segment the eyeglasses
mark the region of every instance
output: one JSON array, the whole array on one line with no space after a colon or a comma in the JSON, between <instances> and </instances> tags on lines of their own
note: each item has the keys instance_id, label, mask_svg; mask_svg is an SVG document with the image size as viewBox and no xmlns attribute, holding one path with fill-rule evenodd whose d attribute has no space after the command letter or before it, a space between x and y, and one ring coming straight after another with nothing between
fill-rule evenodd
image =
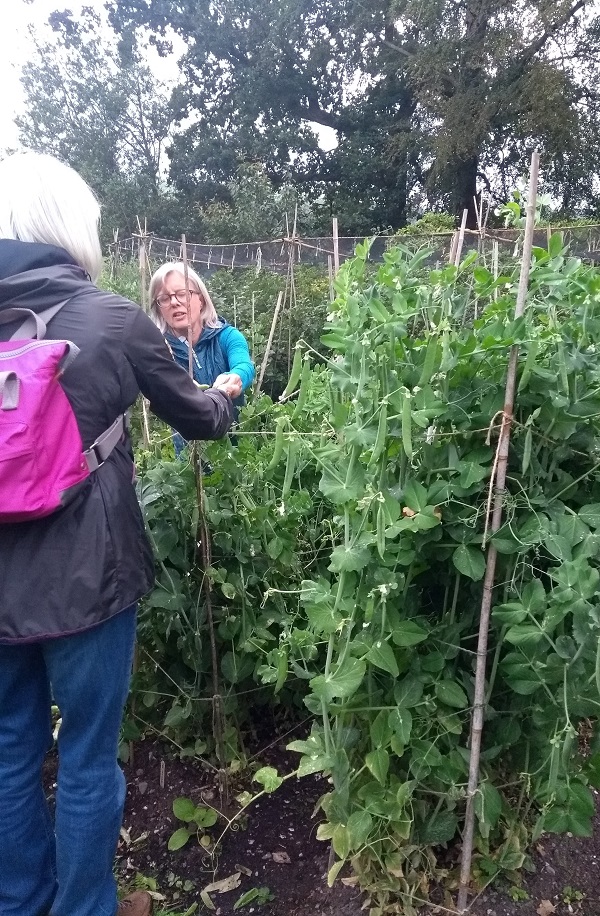
<instances>
[{"instance_id":1,"label":"eyeglasses","mask_svg":"<svg viewBox=\"0 0 600 916\"><path fill-rule=\"evenodd\" d=\"M163 293L156 297L156 302L160 308L165 308L169 306L174 296L178 304L183 305L187 305L187 295L185 289L181 289L169 294L170 293ZM201 295L197 290L190 289L189 291L190 295L196 294Z\"/></svg>"}]
</instances>

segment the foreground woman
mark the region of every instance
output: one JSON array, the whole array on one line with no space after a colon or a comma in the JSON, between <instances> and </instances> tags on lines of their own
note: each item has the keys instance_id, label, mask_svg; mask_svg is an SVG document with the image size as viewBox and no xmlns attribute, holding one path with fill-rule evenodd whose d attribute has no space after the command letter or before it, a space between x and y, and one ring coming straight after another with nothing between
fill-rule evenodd
<instances>
[{"instance_id":1,"label":"foreground woman","mask_svg":"<svg viewBox=\"0 0 600 916\"><path fill-rule=\"evenodd\" d=\"M19 153L0 162L0 342L0 455L0 915L14 916L149 916L153 903L146 892L137 892L118 904L113 868L125 797L125 779L117 763L119 728L129 685L136 621L136 602L153 586L153 562L134 488L131 444L121 417L142 392L155 414L189 438L220 438L232 423L231 385L215 382L211 391L200 391L173 360L158 328L135 304L94 286L102 265L98 233L99 206L92 192L76 172L51 157ZM22 420L32 385L15 371L2 371L35 351L43 360L53 347L6 344L43 333L40 315L47 325L46 341L64 341L69 357L45 383L62 401L63 418L72 419L72 428L50 429L52 417L41 411L32 421L30 460L20 442L28 427ZM74 433L79 437L80 473L77 484L64 491L57 511L32 509L31 494L52 482L35 479ZM41 766L52 741L51 700L59 706L62 722L58 738L58 769L55 818L51 820L42 788ZM53 454L34 448L43 435L55 436ZM15 491L14 473L26 475L27 486Z\"/></svg>"}]
</instances>

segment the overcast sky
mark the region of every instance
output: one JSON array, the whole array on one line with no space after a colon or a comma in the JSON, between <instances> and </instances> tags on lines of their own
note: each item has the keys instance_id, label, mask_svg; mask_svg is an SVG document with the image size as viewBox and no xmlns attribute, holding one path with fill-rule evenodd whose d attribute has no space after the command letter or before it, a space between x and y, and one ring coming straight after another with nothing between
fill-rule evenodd
<instances>
[{"instance_id":1,"label":"overcast sky","mask_svg":"<svg viewBox=\"0 0 600 916\"><path fill-rule=\"evenodd\" d=\"M0 150L18 146L17 133L13 118L23 109L23 98L19 78L21 64L31 59L33 48L28 32L31 25L38 31L43 29L51 12L68 8L76 17L84 5L103 11L105 0L1 0L3 7L3 21L0 30ZM161 60L154 52L148 62L160 80L166 82L175 81L177 77L176 56ZM334 130L313 125L323 149L332 149L338 143Z\"/></svg>"},{"instance_id":2,"label":"overcast sky","mask_svg":"<svg viewBox=\"0 0 600 916\"><path fill-rule=\"evenodd\" d=\"M104 6L104 0L28 0L4 0L3 23L0 29L0 149L17 145L17 132L13 119L23 108L23 98L19 78L21 64L31 59L32 45L28 32L31 25L38 31L43 30L49 15L56 10L70 9L76 17L84 6L92 7L102 13ZM161 80L167 81L176 78L176 69L166 61L159 61L157 55L153 55L154 60L149 62Z\"/></svg>"}]
</instances>

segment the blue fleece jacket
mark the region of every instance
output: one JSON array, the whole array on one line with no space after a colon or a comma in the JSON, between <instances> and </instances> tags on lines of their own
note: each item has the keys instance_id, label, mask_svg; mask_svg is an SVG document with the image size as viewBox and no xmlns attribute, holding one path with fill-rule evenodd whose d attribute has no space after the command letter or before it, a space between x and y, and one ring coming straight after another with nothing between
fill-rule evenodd
<instances>
[{"instance_id":1,"label":"blue fleece jacket","mask_svg":"<svg viewBox=\"0 0 600 916\"><path fill-rule=\"evenodd\" d=\"M242 333L232 326L224 319L219 316L219 327L215 328L204 327L194 348L193 371L195 381L201 384L212 385L219 374L230 372L239 375L244 389L248 388L255 376L255 368L251 359L247 342ZM167 331L166 337L176 361L186 369L189 361L187 340L183 337L176 337Z\"/></svg>"},{"instance_id":2,"label":"blue fleece jacket","mask_svg":"<svg viewBox=\"0 0 600 916\"><path fill-rule=\"evenodd\" d=\"M230 372L239 375L245 390L252 382L255 375L255 368L250 356L248 345L244 335L219 315L219 327L215 328L204 327L198 340L193 349L193 370L194 380L198 383L211 386L219 374ZM183 337L176 337L168 331L165 336L177 363L187 369L189 365L189 355L187 339ZM187 443L179 433L173 432L173 439L176 455L179 456ZM244 393L234 399L234 413L236 420L240 408L244 402Z\"/></svg>"}]
</instances>

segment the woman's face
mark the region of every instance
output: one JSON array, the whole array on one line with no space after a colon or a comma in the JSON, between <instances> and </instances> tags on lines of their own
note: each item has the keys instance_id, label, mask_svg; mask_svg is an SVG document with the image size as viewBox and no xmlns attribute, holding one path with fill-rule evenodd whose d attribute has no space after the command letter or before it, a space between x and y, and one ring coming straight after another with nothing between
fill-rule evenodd
<instances>
[{"instance_id":1,"label":"woman's face","mask_svg":"<svg viewBox=\"0 0 600 916\"><path fill-rule=\"evenodd\" d=\"M171 272L166 277L156 297L160 312L166 323L178 335L187 336L188 326L188 315L186 302L185 283L183 274L176 272ZM202 327L201 317L204 305L203 299L192 280L189 280L191 324L193 337L197 337Z\"/></svg>"}]
</instances>

